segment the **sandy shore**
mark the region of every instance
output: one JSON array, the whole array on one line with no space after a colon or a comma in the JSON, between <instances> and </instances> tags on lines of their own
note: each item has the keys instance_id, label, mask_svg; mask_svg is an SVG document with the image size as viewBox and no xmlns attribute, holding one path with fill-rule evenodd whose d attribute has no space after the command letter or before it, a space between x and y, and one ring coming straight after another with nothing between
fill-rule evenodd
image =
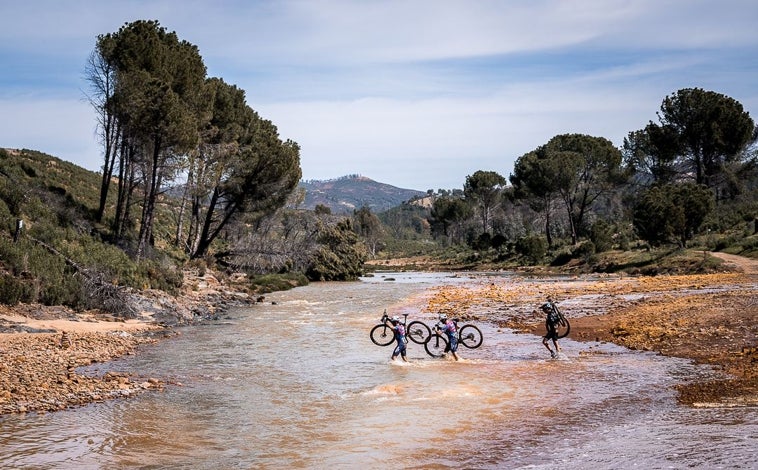
<instances>
[{"instance_id":1,"label":"sandy shore","mask_svg":"<svg viewBox=\"0 0 758 470\"><path fill-rule=\"evenodd\" d=\"M518 332L543 335L545 321L537 308L550 294L571 322L571 340L610 342L632 349L654 351L711 365L724 375L707 381L693 381L678 388L681 403L697 406L758 405L758 261L733 257L735 272L703 275L642 277L598 276L574 277L565 282L548 282L538 277L482 277L480 282L431 289L425 310L431 313L443 312L465 318L489 322ZM228 291L209 274L202 278L190 279L186 290L176 299L157 293L143 299L139 318L123 321L95 312L73 312L63 308L24 305L11 308L0 306L0 414L54 411L111 398L128 397L146 390L160 390L166 385L161 377L132 377L116 371L97 377L80 373L78 367L136 353L139 347L175 333L166 323L167 317L187 322L211 316L228 305L250 302L244 295Z\"/></svg>"},{"instance_id":2,"label":"sandy shore","mask_svg":"<svg viewBox=\"0 0 758 470\"><path fill-rule=\"evenodd\" d=\"M128 397L146 390L161 390L165 385L163 378L147 377L133 377L124 373L110 372L102 376L86 375L80 371L80 367L136 353L141 345L152 343L177 333L171 329L170 324L184 324L212 317L227 306L248 302L247 295L227 290L210 273L202 277L185 276L187 286L177 298L158 292L142 292L136 300L140 312L137 318L123 320L95 311L77 312L61 307L47 307L39 305L19 305L12 308L0 305L0 414L55 411L113 398Z\"/></svg>"}]
</instances>

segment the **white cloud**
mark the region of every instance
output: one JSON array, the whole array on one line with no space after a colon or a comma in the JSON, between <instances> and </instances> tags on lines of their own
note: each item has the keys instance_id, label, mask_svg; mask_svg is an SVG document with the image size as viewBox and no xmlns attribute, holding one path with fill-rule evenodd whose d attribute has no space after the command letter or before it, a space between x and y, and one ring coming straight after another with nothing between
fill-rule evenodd
<instances>
[{"instance_id":1,"label":"white cloud","mask_svg":"<svg viewBox=\"0 0 758 470\"><path fill-rule=\"evenodd\" d=\"M663 98L681 88L697 86L731 95L755 114L758 102L754 81L758 69L753 60L758 52L758 4L753 0L571 0L410 0L361 1L341 0L243 1L168 0L116 2L35 0L30 2L1 2L0 15L7 20L0 32L0 114L0 146L36 148L92 169L100 168L100 153L94 133L94 113L80 100L84 65L98 35L115 31L126 22L153 18L183 39L197 45L212 74L245 89L249 104L278 127L282 136L301 143L304 178L313 179L360 173L383 182L418 189L461 187L466 176L481 168L508 175L516 158L560 133L578 132L607 137L619 146L627 132L638 129L654 118Z\"/></svg>"},{"instance_id":2,"label":"white cloud","mask_svg":"<svg viewBox=\"0 0 758 470\"><path fill-rule=\"evenodd\" d=\"M569 2L557 0L507 1L494 0L462 2L456 0L392 1L368 2L341 0L264 3L265 8L256 3L241 14L229 18L222 7L220 19L212 10L203 16L209 27L192 33L204 52L253 66L257 63L313 63L345 66L354 64L397 63L462 58L558 49L583 43L594 43L594 47L651 48L658 49L687 47L754 46L757 41L754 25L758 19L758 9L752 0L729 0L718 3L694 0L663 1L657 0L573 0ZM192 18L186 16L175 23L179 30L191 31ZM215 32L207 36L202 31Z\"/></svg>"}]
</instances>

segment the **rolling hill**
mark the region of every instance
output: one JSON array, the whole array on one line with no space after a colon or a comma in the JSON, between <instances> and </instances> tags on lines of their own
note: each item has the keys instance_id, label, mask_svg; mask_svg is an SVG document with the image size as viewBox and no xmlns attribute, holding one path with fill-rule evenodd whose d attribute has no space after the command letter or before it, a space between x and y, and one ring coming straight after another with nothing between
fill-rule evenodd
<instances>
[{"instance_id":1,"label":"rolling hill","mask_svg":"<svg viewBox=\"0 0 758 470\"><path fill-rule=\"evenodd\" d=\"M372 212L377 213L397 206L411 199L424 196L426 192L410 189L398 188L389 184L381 183L360 175L350 175L328 180L312 180L300 182L300 188L305 190L305 199L300 207L313 210L319 204L330 208L333 214L352 214L354 210L367 206Z\"/></svg>"}]
</instances>

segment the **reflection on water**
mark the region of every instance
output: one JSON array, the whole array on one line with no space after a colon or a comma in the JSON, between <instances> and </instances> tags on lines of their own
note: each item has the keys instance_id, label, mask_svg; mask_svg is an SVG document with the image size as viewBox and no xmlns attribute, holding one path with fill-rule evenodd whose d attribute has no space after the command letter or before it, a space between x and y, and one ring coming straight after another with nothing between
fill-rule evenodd
<instances>
[{"instance_id":1,"label":"reflection on water","mask_svg":"<svg viewBox=\"0 0 758 470\"><path fill-rule=\"evenodd\" d=\"M383 310L418 318L420 297L434 284L467 282L467 277L435 274L391 273L354 283L326 283L268 295L265 303L233 311L216 323L183 329L180 336L141 350L138 355L99 368L112 367L141 376L163 376L181 384L131 398L45 415L10 416L0 419L0 468L357 468L751 468L758 443L758 409L693 409L677 406L672 388L683 377L710 373L684 361L602 345L562 341L564 352L560 360L549 360L539 338L479 324L486 340L479 350L460 349L463 362L430 359L419 344L409 344L409 363L390 362L391 347L378 348L367 337Z\"/></svg>"}]
</instances>

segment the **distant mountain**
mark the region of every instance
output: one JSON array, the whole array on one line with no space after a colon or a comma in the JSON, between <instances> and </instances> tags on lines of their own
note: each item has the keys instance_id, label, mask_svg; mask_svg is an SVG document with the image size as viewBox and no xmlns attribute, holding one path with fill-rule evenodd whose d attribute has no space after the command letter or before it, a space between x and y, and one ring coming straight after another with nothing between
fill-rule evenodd
<instances>
[{"instance_id":1,"label":"distant mountain","mask_svg":"<svg viewBox=\"0 0 758 470\"><path fill-rule=\"evenodd\" d=\"M305 190L305 199L301 207L312 210L319 204L330 208L333 214L351 214L353 211L367 205L373 213L381 212L397 206L411 199L424 196L426 192L410 189L405 189L374 181L369 178L358 175L350 175L328 180L316 180L302 181L298 186Z\"/></svg>"}]
</instances>

